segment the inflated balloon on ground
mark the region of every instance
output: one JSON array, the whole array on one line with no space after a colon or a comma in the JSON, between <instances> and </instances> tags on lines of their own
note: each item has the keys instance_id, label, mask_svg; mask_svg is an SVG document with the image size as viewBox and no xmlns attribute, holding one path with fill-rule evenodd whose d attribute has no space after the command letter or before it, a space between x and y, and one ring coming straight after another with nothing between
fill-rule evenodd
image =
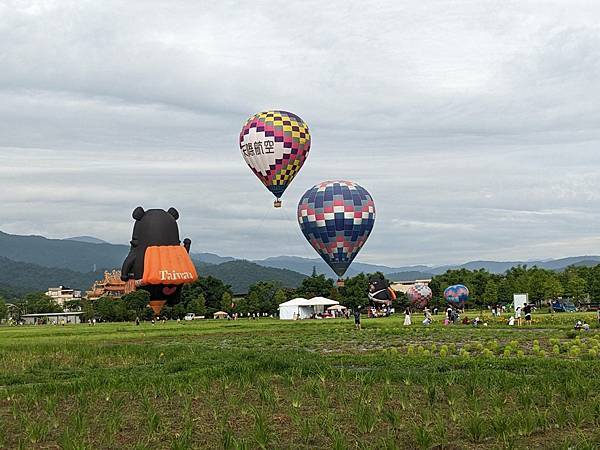
<instances>
[{"instance_id":1,"label":"inflated balloon on ground","mask_svg":"<svg viewBox=\"0 0 600 450\"><path fill-rule=\"evenodd\" d=\"M457 285L452 285L445 289L444 293L444 297L447 302L455 304L464 304L468 299L469 295L469 291L467 287L458 283Z\"/></svg>"},{"instance_id":2,"label":"inflated balloon on ground","mask_svg":"<svg viewBox=\"0 0 600 450\"><path fill-rule=\"evenodd\" d=\"M426 285L421 283L417 283L409 288L406 294L408 298L412 305L418 308L425 308L431 300L433 295L431 289Z\"/></svg>"},{"instance_id":3,"label":"inflated balloon on ground","mask_svg":"<svg viewBox=\"0 0 600 450\"><path fill-rule=\"evenodd\" d=\"M312 246L322 258L341 279L350 265L368 238L373 228L375 220L375 204L370 194L362 187L354 182L338 180L323 182L314 186L303 194L298 204L297 215L301 231Z\"/></svg>"},{"instance_id":4,"label":"inflated balloon on ground","mask_svg":"<svg viewBox=\"0 0 600 450\"><path fill-rule=\"evenodd\" d=\"M195 267L189 256L191 241L185 238L183 247L180 242L177 221L179 214L175 208L171 208L167 211L160 209L152 209L145 211L141 206L134 210L132 215L135 220L130 251L123 264L121 276L124 281L133 280L137 288L150 292L150 305L157 315L166 303L173 304L179 302L182 285L197 280L197 273Z\"/></svg>"},{"instance_id":5,"label":"inflated balloon on ground","mask_svg":"<svg viewBox=\"0 0 600 450\"><path fill-rule=\"evenodd\" d=\"M253 172L276 198L275 204L276 208L281 205L280 199L286 189L300 170L309 153L311 142L311 138L308 126L300 117L290 112L274 110L258 113L248 119L242 128L239 138L239 143L243 158Z\"/></svg>"}]
</instances>

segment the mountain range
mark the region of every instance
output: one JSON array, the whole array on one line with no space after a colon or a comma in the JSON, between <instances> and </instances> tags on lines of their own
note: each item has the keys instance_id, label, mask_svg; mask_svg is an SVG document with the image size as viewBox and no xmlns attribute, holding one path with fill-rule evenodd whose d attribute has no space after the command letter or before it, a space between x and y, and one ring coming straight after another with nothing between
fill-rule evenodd
<instances>
[{"instance_id":1,"label":"mountain range","mask_svg":"<svg viewBox=\"0 0 600 450\"><path fill-rule=\"evenodd\" d=\"M520 265L535 266L546 269L560 271L571 265L580 266L592 266L600 264L600 256L579 256L548 260L522 261L507 261L503 262L491 261L473 261L462 264L434 266L419 265L395 267L354 262L345 275L352 276L361 272L365 273L382 272L387 278L397 281L420 279L442 274L449 270L457 270L461 269L474 270L484 269L492 273L501 274L513 267ZM293 269L306 275L310 275L314 267L318 273L324 273L330 276L335 276L321 259L304 258L293 256L281 256L252 261L263 266Z\"/></svg>"},{"instance_id":2,"label":"mountain range","mask_svg":"<svg viewBox=\"0 0 600 450\"><path fill-rule=\"evenodd\" d=\"M44 290L50 286L66 285L83 290L88 289L95 279L100 279L104 269L119 268L130 249L128 245L111 244L91 236L82 236L64 239L49 239L42 236L28 236L8 234L0 231L0 292L22 292L30 290ZM280 256L250 261L209 253L193 252L194 244L192 244L192 257L201 275L212 275L231 285L235 293L244 293L254 282L266 280L280 281L285 287L295 287L314 270L330 277L336 276L321 259L292 256ZM560 259L533 261L473 261L462 264L435 266L420 265L393 267L381 265L354 262L347 272L347 276L353 276L361 272L368 273L379 271L391 280L400 281L429 278L451 269L486 270L493 273L502 273L517 265L535 266L559 271L571 265L592 266L600 263L600 256L578 256Z\"/></svg>"}]
</instances>

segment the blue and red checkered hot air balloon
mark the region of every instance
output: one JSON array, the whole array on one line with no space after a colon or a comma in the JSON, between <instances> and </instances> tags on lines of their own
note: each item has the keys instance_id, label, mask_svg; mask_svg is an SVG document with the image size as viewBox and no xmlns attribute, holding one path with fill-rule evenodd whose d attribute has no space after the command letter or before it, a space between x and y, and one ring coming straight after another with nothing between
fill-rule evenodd
<instances>
[{"instance_id":1,"label":"blue and red checkered hot air balloon","mask_svg":"<svg viewBox=\"0 0 600 450\"><path fill-rule=\"evenodd\" d=\"M467 287L461 284L453 285L445 289L444 293L444 297L448 303L459 304L464 304L468 299L469 295L469 291Z\"/></svg>"},{"instance_id":2,"label":"blue and red checkered hot air balloon","mask_svg":"<svg viewBox=\"0 0 600 450\"><path fill-rule=\"evenodd\" d=\"M323 182L314 186L303 194L300 200L297 211L299 224L302 232L311 245L338 276L341 284L341 279L369 236L373 228L375 220L375 206L371 195L361 186L350 181L338 181Z\"/></svg>"},{"instance_id":3,"label":"blue and red checkered hot air balloon","mask_svg":"<svg viewBox=\"0 0 600 450\"><path fill-rule=\"evenodd\" d=\"M274 206L281 207L280 197L301 168L309 153L311 142L308 126L301 118L294 114L286 111L273 110L258 113L248 119L242 128L239 138L239 145L244 159L253 172L276 198Z\"/></svg>"},{"instance_id":4,"label":"blue and red checkered hot air balloon","mask_svg":"<svg viewBox=\"0 0 600 450\"><path fill-rule=\"evenodd\" d=\"M408 298L412 305L418 308L425 308L433 297L432 291L428 286L422 283L417 283L409 288L406 294Z\"/></svg>"}]
</instances>

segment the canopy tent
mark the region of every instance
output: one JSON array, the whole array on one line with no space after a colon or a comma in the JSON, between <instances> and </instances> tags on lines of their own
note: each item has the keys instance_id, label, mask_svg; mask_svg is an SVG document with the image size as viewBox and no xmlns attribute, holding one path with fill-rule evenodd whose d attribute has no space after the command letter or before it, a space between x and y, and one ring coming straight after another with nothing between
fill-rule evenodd
<instances>
[{"instance_id":1,"label":"canopy tent","mask_svg":"<svg viewBox=\"0 0 600 450\"><path fill-rule=\"evenodd\" d=\"M228 317L228 313L227 313L223 311L219 311L213 314L213 315L215 319L223 319L227 317Z\"/></svg>"},{"instance_id":2,"label":"canopy tent","mask_svg":"<svg viewBox=\"0 0 600 450\"><path fill-rule=\"evenodd\" d=\"M309 300L300 297L290 300L279 305L279 315L281 320L293 320L309 318L316 314L324 312L326 306L338 305L339 302L322 297L314 297Z\"/></svg>"},{"instance_id":3,"label":"canopy tent","mask_svg":"<svg viewBox=\"0 0 600 450\"><path fill-rule=\"evenodd\" d=\"M326 306L337 305L340 303L336 301L322 297L314 297L309 300L308 299L308 304L312 306Z\"/></svg>"},{"instance_id":4,"label":"canopy tent","mask_svg":"<svg viewBox=\"0 0 600 450\"><path fill-rule=\"evenodd\" d=\"M327 308L328 311L343 311L347 309L346 307L338 304L336 305L334 305Z\"/></svg>"},{"instance_id":5,"label":"canopy tent","mask_svg":"<svg viewBox=\"0 0 600 450\"><path fill-rule=\"evenodd\" d=\"M325 312L325 307L340 304L337 301L322 297L314 297L307 301L309 305L312 306L314 314L319 314Z\"/></svg>"},{"instance_id":6,"label":"canopy tent","mask_svg":"<svg viewBox=\"0 0 600 450\"><path fill-rule=\"evenodd\" d=\"M280 304L278 308L279 310L279 315L281 320L294 320L308 318L312 315L312 308L308 304L308 300L304 298L299 297Z\"/></svg>"}]
</instances>

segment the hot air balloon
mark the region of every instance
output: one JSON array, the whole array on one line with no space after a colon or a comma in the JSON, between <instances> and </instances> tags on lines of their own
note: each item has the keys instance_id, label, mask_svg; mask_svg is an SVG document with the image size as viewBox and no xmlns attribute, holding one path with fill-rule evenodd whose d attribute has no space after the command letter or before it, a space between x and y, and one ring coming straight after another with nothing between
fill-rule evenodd
<instances>
[{"instance_id":1,"label":"hot air balloon","mask_svg":"<svg viewBox=\"0 0 600 450\"><path fill-rule=\"evenodd\" d=\"M154 311L157 316L166 303L174 304L179 303L182 285L197 280L198 276L194 265L189 256L191 240L185 238L181 246L177 221L180 215L175 208L171 208L167 211L160 209L150 209L145 211L141 206L134 210L132 215L135 221L131 243L131 249L122 266L121 277L123 281L132 280L137 288L147 291L150 295L149 305Z\"/></svg>"},{"instance_id":2,"label":"hot air balloon","mask_svg":"<svg viewBox=\"0 0 600 450\"><path fill-rule=\"evenodd\" d=\"M469 291L467 287L458 283L457 285L453 285L446 288L443 295L447 302L455 304L464 304L468 299L469 295Z\"/></svg>"},{"instance_id":3,"label":"hot air balloon","mask_svg":"<svg viewBox=\"0 0 600 450\"><path fill-rule=\"evenodd\" d=\"M390 287L390 283L380 274L375 274L369 277L369 287L367 295L370 300L375 303L381 303L387 305L391 305L393 300L396 300L396 294L394 290Z\"/></svg>"},{"instance_id":4,"label":"hot air balloon","mask_svg":"<svg viewBox=\"0 0 600 450\"><path fill-rule=\"evenodd\" d=\"M432 290L426 285L421 283L417 283L409 288L406 294L408 298L412 305L418 308L425 308L428 304L432 297Z\"/></svg>"},{"instance_id":5,"label":"hot air balloon","mask_svg":"<svg viewBox=\"0 0 600 450\"><path fill-rule=\"evenodd\" d=\"M281 207L281 196L301 168L309 153L311 142L308 126L301 118L290 112L274 110L258 113L248 119L242 128L239 139L240 150L248 166L276 198L274 207Z\"/></svg>"},{"instance_id":6,"label":"hot air balloon","mask_svg":"<svg viewBox=\"0 0 600 450\"><path fill-rule=\"evenodd\" d=\"M299 202L297 212L298 220L302 233L317 252L338 276L338 285L343 285L342 277L370 235L375 221L375 206L370 194L361 186L350 181L326 181L314 186L304 193Z\"/></svg>"}]
</instances>

